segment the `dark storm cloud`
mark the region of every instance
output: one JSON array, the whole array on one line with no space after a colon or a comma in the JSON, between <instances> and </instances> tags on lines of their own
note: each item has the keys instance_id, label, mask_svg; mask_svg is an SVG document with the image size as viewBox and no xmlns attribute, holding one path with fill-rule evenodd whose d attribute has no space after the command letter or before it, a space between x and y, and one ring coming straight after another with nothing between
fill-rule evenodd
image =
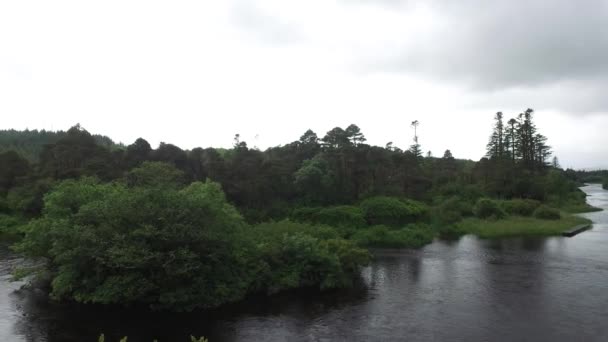
<instances>
[{"instance_id":1,"label":"dark storm cloud","mask_svg":"<svg viewBox=\"0 0 608 342\"><path fill-rule=\"evenodd\" d=\"M563 81L587 81L602 84L608 79L608 2L597 0L570 1L564 0L496 1L470 0L466 1L441 1L421 2L431 7L433 12L438 14L438 30L422 31L414 42L406 42L401 46L389 47L389 52L371 63L377 68L390 71L400 70L428 75L444 80L464 81L477 88L492 89L519 86L534 86Z\"/></svg>"}]
</instances>

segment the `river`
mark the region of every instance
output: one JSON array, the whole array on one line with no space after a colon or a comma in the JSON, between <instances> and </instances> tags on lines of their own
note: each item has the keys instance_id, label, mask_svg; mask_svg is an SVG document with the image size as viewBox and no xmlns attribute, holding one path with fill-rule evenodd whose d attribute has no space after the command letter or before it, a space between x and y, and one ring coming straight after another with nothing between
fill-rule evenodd
<instances>
[{"instance_id":1,"label":"river","mask_svg":"<svg viewBox=\"0 0 608 342\"><path fill-rule=\"evenodd\" d=\"M21 261L5 248L0 249L0 341L21 341L78 342L95 341L100 332L104 332L109 342L117 341L118 336L129 335L129 342L160 340L170 342L188 341L191 334L208 336L211 342L232 341L495 341L608 341L608 211L583 214L594 221L593 229L571 238L562 238L483 240L468 235L457 241L437 241L419 250L376 250L374 262L362 272L363 285L351 290L320 294L296 292L269 297L257 297L216 310L186 314L153 313L139 310L52 304L41 291L21 289L21 282L9 282L9 270ZM608 193L597 184L581 188L589 195L588 201L591 205L608 209Z\"/></svg>"}]
</instances>

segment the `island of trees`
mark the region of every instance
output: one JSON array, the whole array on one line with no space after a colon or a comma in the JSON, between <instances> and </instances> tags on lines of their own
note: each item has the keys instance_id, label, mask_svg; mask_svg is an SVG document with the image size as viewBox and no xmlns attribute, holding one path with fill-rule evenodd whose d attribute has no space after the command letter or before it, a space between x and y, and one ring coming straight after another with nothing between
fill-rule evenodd
<instances>
[{"instance_id":1,"label":"island of trees","mask_svg":"<svg viewBox=\"0 0 608 342\"><path fill-rule=\"evenodd\" d=\"M5 239L13 239L16 251L41 261L37 267L20 270L19 275L31 274L48 287L54 299L99 304L146 305L156 309L187 310L212 307L241 299L251 293L269 293L305 287L328 289L351 286L370 259L369 247L418 248L437 238L453 238L469 233L488 238L509 236L552 235L585 221L571 213L594 210L585 203L585 194L578 189L580 176L575 170L562 170L533 121L533 110L529 109L507 121L497 112L485 157L478 161L456 159L448 148L442 157L424 156L416 134L410 147L403 150L388 142L385 147L367 145L363 132L355 125L334 128L321 137L309 129L296 141L262 151L251 147L236 134L232 149L200 148L185 150L165 142L154 149L142 138L127 146L113 143L108 137L92 135L77 124L65 132L29 131L0 131L0 231Z\"/></svg>"}]
</instances>

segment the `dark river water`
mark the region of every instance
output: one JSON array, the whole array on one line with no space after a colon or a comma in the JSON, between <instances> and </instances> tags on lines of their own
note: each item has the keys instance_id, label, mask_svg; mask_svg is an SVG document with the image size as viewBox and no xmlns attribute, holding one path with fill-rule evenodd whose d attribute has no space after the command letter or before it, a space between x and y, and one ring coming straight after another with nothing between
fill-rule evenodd
<instances>
[{"instance_id":1,"label":"dark river water","mask_svg":"<svg viewBox=\"0 0 608 342\"><path fill-rule=\"evenodd\" d=\"M376 250L373 264L362 272L363 285L355 289L330 293L291 293L265 298L260 297L212 311L187 314L150 313L146 311L50 304L41 291L19 289L23 283L8 281L10 268L21 262L5 248L0 250L0 341L95 341L100 332L104 332L111 342L116 341L118 336L129 335L129 342L160 340L175 342L188 341L191 334L208 336L211 342L228 341L536 341L608 341L608 210L584 215L594 221L593 229L571 238L482 240L469 236L450 242L438 241L419 250ZM608 209L608 193L597 184L582 188L589 194L588 201L592 205Z\"/></svg>"}]
</instances>

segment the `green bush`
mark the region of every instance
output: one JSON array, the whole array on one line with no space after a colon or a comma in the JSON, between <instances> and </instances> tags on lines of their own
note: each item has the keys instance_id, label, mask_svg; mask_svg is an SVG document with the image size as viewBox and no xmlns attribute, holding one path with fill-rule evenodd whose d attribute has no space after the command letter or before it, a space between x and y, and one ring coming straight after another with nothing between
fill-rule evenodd
<instances>
[{"instance_id":1,"label":"green bush","mask_svg":"<svg viewBox=\"0 0 608 342\"><path fill-rule=\"evenodd\" d=\"M272 292L306 286L317 286L322 289L346 286L359 274L358 269L369 260L368 252L343 239L330 226L314 226L286 221L270 223L249 227L234 207L228 203L219 184L195 182L182 189L164 184L157 187L133 182L130 187L124 182L101 184L91 178L64 181L45 197L43 216L32 221L23 228L25 236L17 246L18 250L32 257L41 257L48 260L46 274L50 274L52 297L86 303L113 304L146 304L153 308L181 311L211 307L238 300L255 291Z\"/></svg>"},{"instance_id":2,"label":"green bush","mask_svg":"<svg viewBox=\"0 0 608 342\"><path fill-rule=\"evenodd\" d=\"M338 206L334 207L324 208L318 212L315 223L328 225L338 227L353 227L357 228L366 226L366 222L360 208L353 206Z\"/></svg>"},{"instance_id":3,"label":"green bush","mask_svg":"<svg viewBox=\"0 0 608 342\"><path fill-rule=\"evenodd\" d=\"M0 214L0 238L11 239L19 237L21 235L20 231L20 227L22 227L26 222L22 219L14 216L10 216L5 214Z\"/></svg>"},{"instance_id":4,"label":"green bush","mask_svg":"<svg viewBox=\"0 0 608 342\"><path fill-rule=\"evenodd\" d=\"M314 223L319 212L323 208L317 207L301 207L293 210L290 216L290 218L294 221L308 223Z\"/></svg>"},{"instance_id":5,"label":"green bush","mask_svg":"<svg viewBox=\"0 0 608 342\"><path fill-rule=\"evenodd\" d=\"M477 185L467 185L460 183L449 183L442 186L438 191L438 195L446 197L458 197L462 199L466 202L472 203L476 202L479 198L483 197L484 193L482 189Z\"/></svg>"},{"instance_id":6,"label":"green bush","mask_svg":"<svg viewBox=\"0 0 608 342\"><path fill-rule=\"evenodd\" d=\"M295 209L292 213L291 218L296 221L317 224L323 224L335 227L350 227L357 228L365 226L366 222L360 208L353 206L333 206L335 207L319 208L307 208L307 207Z\"/></svg>"},{"instance_id":7,"label":"green bush","mask_svg":"<svg viewBox=\"0 0 608 342\"><path fill-rule=\"evenodd\" d=\"M30 256L47 258L51 279L51 297L86 303L115 304L147 304L158 309L189 310L199 307L213 307L223 303L243 299L256 272L253 248L240 236L245 227L242 216L228 203L218 183L194 183L183 189L137 187L129 188L122 184L100 184L91 179L64 181L45 197L44 215L26 226L24 239L18 245L18 249Z\"/></svg>"},{"instance_id":8,"label":"green bush","mask_svg":"<svg viewBox=\"0 0 608 342\"><path fill-rule=\"evenodd\" d=\"M436 233L427 225L417 225L413 224L401 229L392 229L389 227L381 225L373 226L369 228L358 230L351 238L355 243L361 246L370 247L399 248L418 248L423 246L432 242Z\"/></svg>"},{"instance_id":9,"label":"green bush","mask_svg":"<svg viewBox=\"0 0 608 342\"><path fill-rule=\"evenodd\" d=\"M549 207L545 205L540 205L534 212L534 217L539 219L552 220L558 220L562 217L561 216L560 212L556 209Z\"/></svg>"},{"instance_id":10,"label":"green bush","mask_svg":"<svg viewBox=\"0 0 608 342\"><path fill-rule=\"evenodd\" d=\"M463 217L472 216L473 214L473 205L469 202L457 196L453 196L445 200L439 204L436 208L434 215L436 222L443 224L449 224L454 223L460 221Z\"/></svg>"},{"instance_id":11,"label":"green bush","mask_svg":"<svg viewBox=\"0 0 608 342\"><path fill-rule=\"evenodd\" d=\"M11 211L9 207L9 204L5 197L0 194L0 213L8 213Z\"/></svg>"},{"instance_id":12,"label":"green bush","mask_svg":"<svg viewBox=\"0 0 608 342\"><path fill-rule=\"evenodd\" d=\"M251 227L248 231L251 236L257 241L272 241L273 243L277 243L281 241L285 235L292 235L298 233L302 233L311 236L315 238L324 240L341 238L335 228L325 225L316 225L305 223L295 222L288 220L283 220L278 222L264 222Z\"/></svg>"},{"instance_id":13,"label":"green bush","mask_svg":"<svg viewBox=\"0 0 608 342\"><path fill-rule=\"evenodd\" d=\"M359 271L359 267L368 263L370 256L366 250L356 247L354 243L341 239L336 231L328 226L320 226L293 222L285 220L280 222L267 222L252 227L249 232L258 247L259 259L263 266L256 274L256 283L255 288L271 293L294 288L315 286L324 289L349 286Z\"/></svg>"},{"instance_id":14,"label":"green bush","mask_svg":"<svg viewBox=\"0 0 608 342\"><path fill-rule=\"evenodd\" d=\"M506 213L510 215L527 216L532 216L535 210L542 204L538 201L529 199L511 199L513 200L508 200L500 202L500 206Z\"/></svg>"},{"instance_id":15,"label":"green bush","mask_svg":"<svg viewBox=\"0 0 608 342\"><path fill-rule=\"evenodd\" d=\"M419 202L411 200L379 196L366 199L360 203L360 207L367 222L371 225L377 225L400 226L409 223L415 222L421 219L426 214L427 210L426 206Z\"/></svg>"},{"instance_id":16,"label":"green bush","mask_svg":"<svg viewBox=\"0 0 608 342\"><path fill-rule=\"evenodd\" d=\"M474 213L476 217L485 219L489 218L496 219L504 218L506 215L504 211L500 207L496 201L486 198L482 198L477 201L474 208Z\"/></svg>"}]
</instances>

